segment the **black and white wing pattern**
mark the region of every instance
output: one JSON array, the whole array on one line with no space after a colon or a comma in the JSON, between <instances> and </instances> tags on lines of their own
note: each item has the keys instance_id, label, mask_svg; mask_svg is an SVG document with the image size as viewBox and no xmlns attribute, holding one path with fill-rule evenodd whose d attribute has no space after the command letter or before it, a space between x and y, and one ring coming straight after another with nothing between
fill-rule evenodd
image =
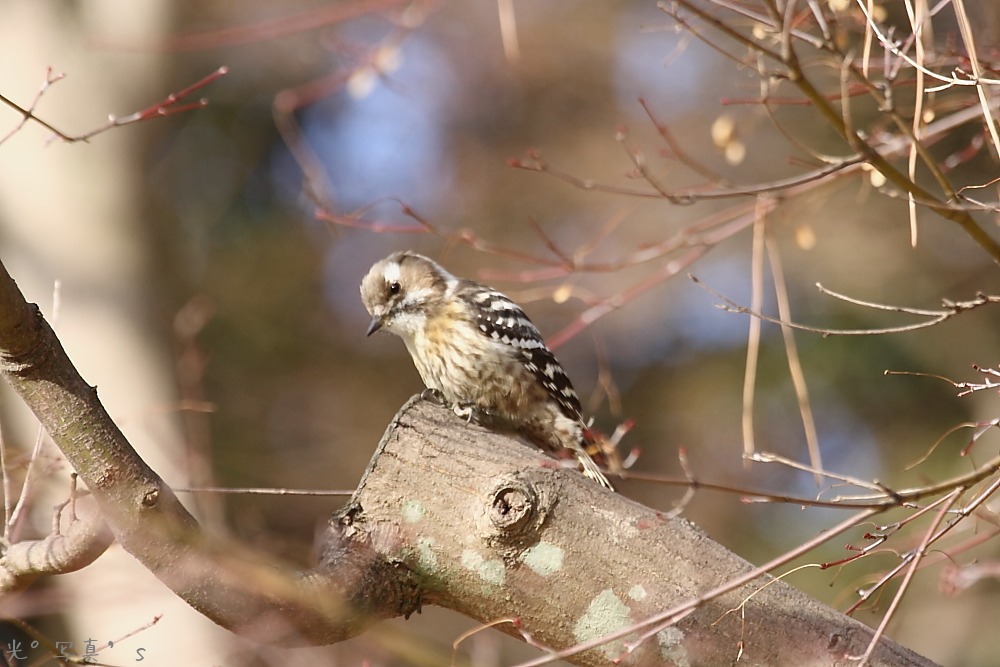
<instances>
[{"instance_id":1,"label":"black and white wing pattern","mask_svg":"<svg viewBox=\"0 0 1000 667\"><path fill-rule=\"evenodd\" d=\"M547 347L540 333L521 308L502 293L471 282L467 286L474 289L469 298L475 303L476 326L488 337L519 352L523 359L523 364L558 404L565 415L572 419L581 420L582 406L570 380L554 355Z\"/></svg>"}]
</instances>

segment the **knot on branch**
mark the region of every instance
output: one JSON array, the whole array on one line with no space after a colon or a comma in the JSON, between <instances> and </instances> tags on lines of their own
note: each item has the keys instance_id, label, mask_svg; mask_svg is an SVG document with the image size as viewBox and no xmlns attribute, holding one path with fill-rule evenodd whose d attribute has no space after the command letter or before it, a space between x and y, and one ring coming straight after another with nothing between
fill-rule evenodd
<instances>
[{"instance_id":1,"label":"knot on branch","mask_svg":"<svg viewBox=\"0 0 1000 667\"><path fill-rule=\"evenodd\" d=\"M143 496L141 502L142 506L146 508L150 508L155 506L159 500L160 492L157 487L146 492Z\"/></svg>"},{"instance_id":2,"label":"knot on branch","mask_svg":"<svg viewBox=\"0 0 1000 667\"><path fill-rule=\"evenodd\" d=\"M505 484L494 490L490 510L490 519L495 526L502 531L515 532L527 525L534 515L537 504L537 496L531 486L519 484L515 485Z\"/></svg>"},{"instance_id":3,"label":"knot on branch","mask_svg":"<svg viewBox=\"0 0 1000 667\"><path fill-rule=\"evenodd\" d=\"M559 489L558 477L539 470L525 470L500 477L485 497L486 513L489 523L486 531L487 539L495 547L513 554L540 541L541 529L557 501Z\"/></svg>"},{"instance_id":4,"label":"knot on branch","mask_svg":"<svg viewBox=\"0 0 1000 667\"><path fill-rule=\"evenodd\" d=\"M39 329L46 326L44 319L37 304L27 304L26 316L14 318L10 324L10 328L4 331L4 344L0 352L0 372L12 375L21 375L31 370L46 358L46 349L51 340L48 336L39 334Z\"/></svg>"}]
</instances>

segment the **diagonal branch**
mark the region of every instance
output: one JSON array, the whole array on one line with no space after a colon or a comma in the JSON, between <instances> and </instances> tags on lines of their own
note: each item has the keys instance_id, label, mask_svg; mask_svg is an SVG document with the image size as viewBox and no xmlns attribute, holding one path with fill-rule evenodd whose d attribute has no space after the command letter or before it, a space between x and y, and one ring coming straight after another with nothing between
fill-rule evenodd
<instances>
[{"instance_id":1,"label":"diagonal branch","mask_svg":"<svg viewBox=\"0 0 1000 667\"><path fill-rule=\"evenodd\" d=\"M204 533L163 480L138 456L98 400L96 389L83 381L37 307L27 303L4 266L0 262L0 373L27 405L87 485L117 541L176 594L213 621L262 642L286 645L331 643L356 634L374 620L411 612L417 604L416 586L410 583L406 572L386 563L370 545L333 530L323 568L304 573L240 545L218 540Z\"/></svg>"},{"instance_id":2,"label":"diagonal branch","mask_svg":"<svg viewBox=\"0 0 1000 667\"><path fill-rule=\"evenodd\" d=\"M863 654L873 637L872 630L766 574L885 510L876 508L862 510L796 548L756 568L709 538L690 523L604 490L525 445L459 419L446 407L414 399L397 414L355 495L353 508L340 517L361 534L368 534L387 558L413 570L423 579L425 600L459 611L485 624L516 617L517 624L500 623L496 628L519 639L528 636L551 651L521 666L550 664L561 657L581 665L733 664L743 642L742 666L785 666L847 664L846 656ZM878 641L872 664L918 667L931 663L883 638ZM741 619L727 611L747 600Z\"/></svg>"}]
</instances>

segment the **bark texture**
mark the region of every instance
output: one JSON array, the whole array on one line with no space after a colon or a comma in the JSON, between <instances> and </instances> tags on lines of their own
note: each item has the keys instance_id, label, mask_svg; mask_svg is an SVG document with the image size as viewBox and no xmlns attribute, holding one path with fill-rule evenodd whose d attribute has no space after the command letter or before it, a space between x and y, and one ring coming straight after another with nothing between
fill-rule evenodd
<instances>
[{"instance_id":1,"label":"bark texture","mask_svg":"<svg viewBox=\"0 0 1000 667\"><path fill-rule=\"evenodd\" d=\"M414 398L401 410L385 435L349 507L336 518L335 525L364 536L384 557L420 575L423 601L455 609L485 623L518 618L520 629L509 623L497 627L517 637L524 629L535 641L557 650L623 631L638 622L679 606L680 621L672 625L655 624L630 632L570 658L582 665L724 665L737 663L747 665L803 667L858 664L850 657L864 654L873 630L818 602L789 585L766 576L718 599L699 601L699 596L753 569L750 564L713 541L684 519L665 519L663 514L606 490L532 448L459 419L448 408ZM888 640L882 640L870 664L889 666L934 664Z\"/></svg>"}]
</instances>

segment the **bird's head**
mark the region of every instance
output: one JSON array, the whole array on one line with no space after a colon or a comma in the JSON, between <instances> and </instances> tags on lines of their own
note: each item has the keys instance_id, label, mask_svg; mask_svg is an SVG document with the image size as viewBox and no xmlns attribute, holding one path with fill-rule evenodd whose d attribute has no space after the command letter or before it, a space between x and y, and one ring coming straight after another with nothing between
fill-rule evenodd
<instances>
[{"instance_id":1,"label":"bird's head","mask_svg":"<svg viewBox=\"0 0 1000 667\"><path fill-rule=\"evenodd\" d=\"M360 286L362 302L372 319L366 334L368 336L381 329L409 339L425 324L427 316L436 304L441 302L450 284L457 279L430 258L408 251L400 251L393 254L375 263L364 278Z\"/></svg>"}]
</instances>

